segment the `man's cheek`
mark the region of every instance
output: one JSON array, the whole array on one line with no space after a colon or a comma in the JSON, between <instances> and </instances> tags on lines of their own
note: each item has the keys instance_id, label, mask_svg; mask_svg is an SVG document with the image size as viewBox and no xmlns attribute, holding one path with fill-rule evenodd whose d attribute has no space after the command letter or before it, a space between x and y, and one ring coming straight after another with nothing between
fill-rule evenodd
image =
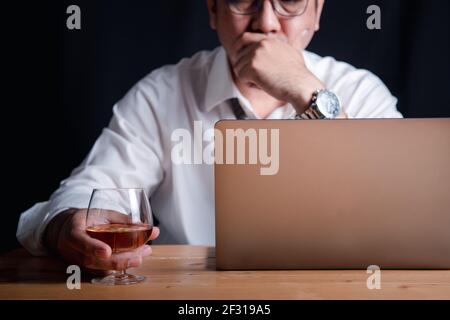
<instances>
[{"instance_id":1,"label":"man's cheek","mask_svg":"<svg viewBox=\"0 0 450 320\"><path fill-rule=\"evenodd\" d=\"M303 39L307 39L309 38L311 33L311 29L307 28L304 30L303 30L301 34Z\"/></svg>"},{"instance_id":2,"label":"man's cheek","mask_svg":"<svg viewBox=\"0 0 450 320\"><path fill-rule=\"evenodd\" d=\"M289 39L289 43L291 46L299 51L303 51L309 44L312 38L313 34L310 29L306 29L302 31L293 39Z\"/></svg>"}]
</instances>

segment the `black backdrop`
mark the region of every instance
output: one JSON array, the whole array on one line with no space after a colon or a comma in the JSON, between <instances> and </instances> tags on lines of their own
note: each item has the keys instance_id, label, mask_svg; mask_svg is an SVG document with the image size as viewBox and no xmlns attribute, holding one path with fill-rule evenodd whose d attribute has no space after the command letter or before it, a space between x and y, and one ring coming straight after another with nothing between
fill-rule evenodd
<instances>
[{"instance_id":1,"label":"black backdrop","mask_svg":"<svg viewBox=\"0 0 450 320\"><path fill-rule=\"evenodd\" d=\"M136 0L130 1L96 0L46 1L20 2L3 11L3 20L7 22L3 30L4 74L5 84L2 96L4 161L3 198L5 209L2 214L1 252L17 245L15 235L19 214L37 202L46 200L57 186L83 158L112 115L112 106L135 83L153 69L165 64L173 63L200 50L214 48L218 43L214 33L209 29L205 0ZM322 55L331 55L361 68L367 68L382 78L399 100L399 109L407 117L450 117L448 97L449 82L449 0L327 0L321 28L309 49ZM71 4L80 5L82 13L82 31L69 31L66 27L66 8ZM380 5L382 12L382 30L370 31L366 28L366 8L372 4Z\"/></svg>"}]
</instances>

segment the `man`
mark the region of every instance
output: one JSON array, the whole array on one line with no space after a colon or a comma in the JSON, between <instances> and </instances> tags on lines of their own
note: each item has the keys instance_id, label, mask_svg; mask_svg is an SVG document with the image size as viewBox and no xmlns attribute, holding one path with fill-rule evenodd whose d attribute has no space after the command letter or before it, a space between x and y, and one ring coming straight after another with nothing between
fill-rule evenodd
<instances>
[{"instance_id":1,"label":"man","mask_svg":"<svg viewBox=\"0 0 450 320\"><path fill-rule=\"evenodd\" d=\"M50 250L55 251L68 261L89 269L106 270L139 266L143 258L151 253L151 248L145 245L131 252L112 254L109 245L91 238L84 232L86 208L93 188L118 187L143 187L151 198L152 209L160 223L151 236L155 243L181 243L214 245L214 218L213 167L209 165L178 165L171 161L172 134L176 129L183 128L193 131L195 121L201 121L204 130L212 128L219 119L249 118L258 119L309 118L322 115L312 107L320 94L325 92L330 97L339 97L339 118L373 118L402 117L396 108L396 100L381 81L368 71L360 70L329 57L322 58L305 50L319 26L324 0L207 0L211 27L216 30L222 46L211 52L202 52L173 66L166 66L153 72L138 83L114 108L114 115L109 126L103 132L82 164L64 181L47 202L39 203L22 214L17 231L18 240L33 254L44 254Z\"/></svg>"}]
</instances>

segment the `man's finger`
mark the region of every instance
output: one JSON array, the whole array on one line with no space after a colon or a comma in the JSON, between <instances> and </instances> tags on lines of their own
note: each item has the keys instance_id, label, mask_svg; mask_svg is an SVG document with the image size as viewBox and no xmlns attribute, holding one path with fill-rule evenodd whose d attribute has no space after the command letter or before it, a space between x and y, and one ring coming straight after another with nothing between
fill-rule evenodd
<instances>
[{"instance_id":1,"label":"man's finger","mask_svg":"<svg viewBox=\"0 0 450 320\"><path fill-rule=\"evenodd\" d=\"M71 233L69 240L69 245L74 249L80 252L85 255L92 255L98 258L105 259L110 257L112 253L111 247L105 243L97 239L90 237L85 231L73 229ZM160 233L160 229L157 227L153 227L151 235L149 240L153 240L157 238Z\"/></svg>"},{"instance_id":2,"label":"man's finger","mask_svg":"<svg viewBox=\"0 0 450 320\"><path fill-rule=\"evenodd\" d=\"M242 43L247 44L260 41L266 39L270 37L269 35L262 33L246 32L242 34L242 35L238 41L239 43L239 41Z\"/></svg>"},{"instance_id":3,"label":"man's finger","mask_svg":"<svg viewBox=\"0 0 450 320\"><path fill-rule=\"evenodd\" d=\"M235 54L236 55L247 46L256 42L256 43L261 41L262 40L267 38L267 35L259 33L255 33L247 32L237 39L233 46L233 50Z\"/></svg>"},{"instance_id":4,"label":"man's finger","mask_svg":"<svg viewBox=\"0 0 450 320\"><path fill-rule=\"evenodd\" d=\"M147 245L144 245L134 250L120 253L112 254L109 258L105 259L97 258L90 256L85 256L85 266L91 269L96 270L122 270L127 268L138 267L142 262L142 258L143 258L151 254L151 247Z\"/></svg>"},{"instance_id":5,"label":"man's finger","mask_svg":"<svg viewBox=\"0 0 450 320\"><path fill-rule=\"evenodd\" d=\"M160 233L160 229L157 227L153 227L151 235L149 239L149 240L153 240L157 238L158 237Z\"/></svg>"},{"instance_id":6,"label":"man's finger","mask_svg":"<svg viewBox=\"0 0 450 320\"><path fill-rule=\"evenodd\" d=\"M71 247L85 255L91 255L96 257L105 259L110 257L112 253L111 247L105 243L99 240L93 238L89 236L86 232L81 230L73 229L68 240Z\"/></svg>"},{"instance_id":7,"label":"man's finger","mask_svg":"<svg viewBox=\"0 0 450 320\"><path fill-rule=\"evenodd\" d=\"M276 39L286 43L288 43L288 40L286 36L281 35L269 34L259 33L249 32L245 32L244 34L235 41L234 47L235 45L236 49L241 49L246 46L250 44L259 42L265 39Z\"/></svg>"},{"instance_id":8,"label":"man's finger","mask_svg":"<svg viewBox=\"0 0 450 320\"><path fill-rule=\"evenodd\" d=\"M258 47L259 43L253 43L243 48L242 49L242 50L237 53L234 63L233 62L235 68L236 67L239 65L245 60L249 58L248 55Z\"/></svg>"},{"instance_id":9,"label":"man's finger","mask_svg":"<svg viewBox=\"0 0 450 320\"><path fill-rule=\"evenodd\" d=\"M348 119L348 117L346 113L342 110L340 114L335 118L337 119Z\"/></svg>"}]
</instances>

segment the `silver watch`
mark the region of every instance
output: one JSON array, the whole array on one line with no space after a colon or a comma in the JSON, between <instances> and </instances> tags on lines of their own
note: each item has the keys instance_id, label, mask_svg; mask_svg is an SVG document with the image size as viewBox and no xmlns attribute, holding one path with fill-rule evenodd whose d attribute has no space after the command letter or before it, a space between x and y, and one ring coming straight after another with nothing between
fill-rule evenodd
<instances>
[{"instance_id":1,"label":"silver watch","mask_svg":"<svg viewBox=\"0 0 450 320\"><path fill-rule=\"evenodd\" d=\"M314 91L310 106L303 114L299 115L297 114L295 118L298 119L335 119L341 112L341 104L339 98L332 92L325 89Z\"/></svg>"}]
</instances>

